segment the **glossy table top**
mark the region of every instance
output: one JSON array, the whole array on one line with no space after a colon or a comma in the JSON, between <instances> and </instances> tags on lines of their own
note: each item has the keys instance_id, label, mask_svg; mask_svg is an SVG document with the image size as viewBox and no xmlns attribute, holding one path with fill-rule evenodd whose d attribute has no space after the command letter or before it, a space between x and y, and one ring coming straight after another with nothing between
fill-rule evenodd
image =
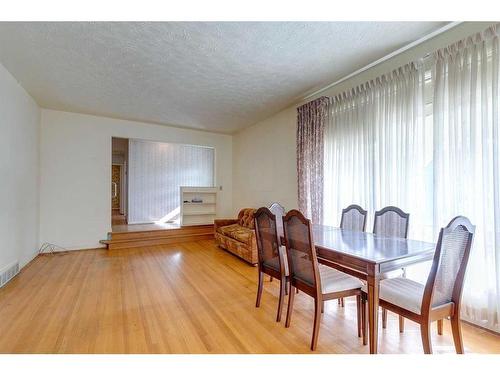
<instances>
[{"instance_id":1,"label":"glossy table top","mask_svg":"<svg viewBox=\"0 0 500 375\"><path fill-rule=\"evenodd\" d=\"M327 250L331 250L371 262L372 263L382 263L394 260L427 254L435 252L435 244L416 240L379 236L372 233L351 231L329 226L317 225L313 225L313 239L315 246Z\"/></svg>"}]
</instances>

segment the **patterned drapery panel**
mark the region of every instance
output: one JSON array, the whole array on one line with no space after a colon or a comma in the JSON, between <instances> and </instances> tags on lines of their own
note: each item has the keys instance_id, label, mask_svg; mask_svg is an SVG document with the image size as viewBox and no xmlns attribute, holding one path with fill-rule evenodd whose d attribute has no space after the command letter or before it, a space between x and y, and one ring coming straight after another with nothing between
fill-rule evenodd
<instances>
[{"instance_id":1,"label":"patterned drapery panel","mask_svg":"<svg viewBox=\"0 0 500 375\"><path fill-rule=\"evenodd\" d=\"M313 223L319 224L323 222L323 185L324 173L323 169L324 155L324 130L329 111L329 98L325 97L324 96L305 104L298 108L297 141L297 159L298 193L299 209L305 216L311 219Z\"/></svg>"}]
</instances>

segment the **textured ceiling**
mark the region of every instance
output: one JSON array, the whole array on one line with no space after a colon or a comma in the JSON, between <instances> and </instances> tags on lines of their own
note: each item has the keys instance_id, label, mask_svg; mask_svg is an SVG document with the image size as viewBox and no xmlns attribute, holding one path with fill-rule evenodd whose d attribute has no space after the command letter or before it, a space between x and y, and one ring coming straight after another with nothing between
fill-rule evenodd
<instances>
[{"instance_id":1,"label":"textured ceiling","mask_svg":"<svg viewBox=\"0 0 500 375\"><path fill-rule=\"evenodd\" d=\"M0 60L42 107L47 108L231 133L263 119L296 101L303 93L321 84L328 84L443 26L443 22L269 22L121 23L5 23L0 23Z\"/></svg>"}]
</instances>

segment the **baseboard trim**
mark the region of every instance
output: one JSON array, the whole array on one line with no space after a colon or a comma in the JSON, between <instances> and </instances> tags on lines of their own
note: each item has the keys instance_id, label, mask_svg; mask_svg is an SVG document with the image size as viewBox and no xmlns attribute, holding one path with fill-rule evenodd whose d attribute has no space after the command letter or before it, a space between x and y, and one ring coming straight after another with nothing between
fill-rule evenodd
<instances>
[{"instance_id":1,"label":"baseboard trim","mask_svg":"<svg viewBox=\"0 0 500 375\"><path fill-rule=\"evenodd\" d=\"M496 336L499 336L500 338L500 332L498 332L489 328L487 328L478 324L474 323L464 319L461 319L461 322L474 327L475 328L483 330Z\"/></svg>"}]
</instances>

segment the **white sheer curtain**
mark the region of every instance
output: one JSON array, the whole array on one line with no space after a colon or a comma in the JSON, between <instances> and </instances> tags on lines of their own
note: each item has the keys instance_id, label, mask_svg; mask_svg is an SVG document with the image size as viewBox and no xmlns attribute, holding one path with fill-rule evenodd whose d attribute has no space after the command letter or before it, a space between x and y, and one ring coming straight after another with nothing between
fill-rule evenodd
<instances>
[{"instance_id":1,"label":"white sheer curtain","mask_svg":"<svg viewBox=\"0 0 500 375\"><path fill-rule=\"evenodd\" d=\"M137 223L164 222L178 219L180 211L180 186L214 186L214 149L207 147L155 142L131 139L129 143L129 214L128 220L130 224Z\"/></svg>"},{"instance_id":2,"label":"white sheer curtain","mask_svg":"<svg viewBox=\"0 0 500 375\"><path fill-rule=\"evenodd\" d=\"M440 228L446 225L455 215L466 215L477 227L466 278L462 306L463 318L493 330L500 331L500 143L499 116L500 106L499 25L437 52L427 60L427 73L421 64L410 64L388 75L331 99L329 121L325 129L324 198L325 224L339 226L341 209L353 203L363 206L370 214L386 205L395 205L410 213L410 237L435 242ZM410 270L409 277L425 282L428 268L423 265ZM372 215L366 229L371 229Z\"/></svg>"},{"instance_id":3,"label":"white sheer curtain","mask_svg":"<svg viewBox=\"0 0 500 375\"><path fill-rule=\"evenodd\" d=\"M466 277L463 299L463 318L500 332L499 318L500 314L500 162L499 109L499 42L496 26L484 32L435 53L432 77L434 84L434 212L435 231L453 217L460 214L467 216L476 226L476 234Z\"/></svg>"},{"instance_id":4,"label":"white sheer curtain","mask_svg":"<svg viewBox=\"0 0 500 375\"><path fill-rule=\"evenodd\" d=\"M326 224L338 226L342 209L351 204L358 204L370 212L367 228L371 231L373 212L388 205L393 205L411 213L410 237L421 238L432 233L430 221L432 217L423 203L433 198L431 192L426 185L430 177L429 160L432 156L430 149L425 147L426 131L425 123L424 88L425 83L424 70L420 63L413 63L332 99L329 121L325 129L324 200L324 220Z\"/></svg>"}]
</instances>

